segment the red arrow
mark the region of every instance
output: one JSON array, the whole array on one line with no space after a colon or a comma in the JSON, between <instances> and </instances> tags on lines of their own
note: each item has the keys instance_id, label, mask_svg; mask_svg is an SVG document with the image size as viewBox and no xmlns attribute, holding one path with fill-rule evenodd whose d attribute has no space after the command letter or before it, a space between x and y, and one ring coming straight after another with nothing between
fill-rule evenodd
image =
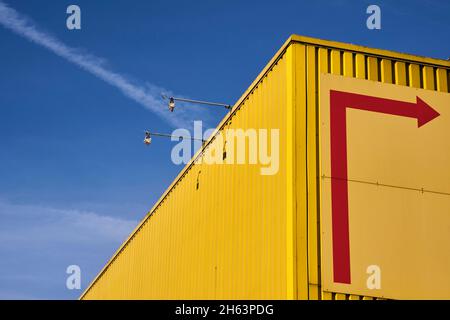
<instances>
[{"instance_id":1,"label":"red arrow","mask_svg":"<svg viewBox=\"0 0 450 320\"><path fill-rule=\"evenodd\" d=\"M331 173L332 179L331 183L332 193L332 229L333 251L333 262L334 282L351 284L350 269L349 226L348 209L347 156L346 113L347 108L357 109L417 119L417 126L420 127L441 115L421 99L416 96L416 103L407 102L381 98L345 92L330 90L330 117L331 151Z\"/></svg>"}]
</instances>

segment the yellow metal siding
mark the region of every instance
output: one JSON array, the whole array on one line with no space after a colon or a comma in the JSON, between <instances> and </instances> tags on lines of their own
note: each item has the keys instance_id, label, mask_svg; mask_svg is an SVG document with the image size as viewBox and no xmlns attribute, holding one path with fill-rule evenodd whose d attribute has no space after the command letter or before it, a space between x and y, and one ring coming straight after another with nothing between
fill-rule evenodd
<instances>
[{"instance_id":1,"label":"yellow metal siding","mask_svg":"<svg viewBox=\"0 0 450 320\"><path fill-rule=\"evenodd\" d=\"M391 60L383 59L381 61L381 82L386 83L392 83L393 81L392 65L392 61Z\"/></svg>"},{"instance_id":2,"label":"yellow metal siding","mask_svg":"<svg viewBox=\"0 0 450 320\"><path fill-rule=\"evenodd\" d=\"M306 202L306 184L305 180L306 170L306 147L305 143L306 137L306 133L299 128L305 128L305 101L306 90L297 90L298 86L305 88L305 69L298 70L294 68L298 61L304 61L305 57L305 46L301 45L292 45L287 50L287 54L290 58L291 63L289 69L292 76L290 84L288 84L288 97L291 97L292 106L288 107L293 121L293 125L291 134L293 146L293 156L289 165L293 168L292 180L289 182L293 187L294 199L288 199L288 203L292 202L293 217L295 217L293 225L294 239L294 259L291 267L295 267L293 280L294 290L292 298L296 299L301 298L306 299L308 295L308 279L307 272L308 268L306 254L307 256L307 239ZM295 159L299 159L301 165L299 166ZM296 134L299 130L303 133L300 135ZM304 183L298 183L299 178Z\"/></svg>"},{"instance_id":3,"label":"yellow metal siding","mask_svg":"<svg viewBox=\"0 0 450 320\"><path fill-rule=\"evenodd\" d=\"M320 226L314 222L321 216L318 210L318 200L320 193L316 181L320 181L320 173L316 169L319 153L316 140L318 134L317 127L317 112L320 101L317 97L313 98L318 92L317 84L320 80L319 73L328 73L387 83L393 83L431 90L437 90L443 92L448 92L448 79L449 69L428 65L422 65L408 61L411 56L403 55L401 61L383 56L370 55L363 53L356 53L357 50L347 51L321 45L308 46L306 63L295 66L297 70L304 68L316 71L307 73L307 127L308 137L307 141L308 177L308 233L309 299L358 300L369 300L373 298L321 291L320 284L320 259L317 259L316 252L320 252ZM297 91L304 91L304 87L298 87ZM301 159L297 159L297 165L302 167L300 163ZM296 183L303 183L298 179ZM296 133L301 136L301 131ZM318 56L316 61L314 55Z\"/></svg>"},{"instance_id":4,"label":"yellow metal siding","mask_svg":"<svg viewBox=\"0 0 450 320\"><path fill-rule=\"evenodd\" d=\"M297 294L296 271L296 248L297 244L296 237L296 224L297 218L295 210L295 183L293 178L295 174L295 167L292 160L296 155L296 146L294 138L295 126L296 121L294 111L294 106L296 103L296 92L294 84L296 80L296 74L288 71L287 76L287 93L286 116L286 203L286 250L287 265L286 276L287 292L286 299L296 299ZM287 69L292 70L297 55L294 47L290 47L286 53Z\"/></svg>"},{"instance_id":5,"label":"yellow metal siding","mask_svg":"<svg viewBox=\"0 0 450 320\"><path fill-rule=\"evenodd\" d=\"M317 193L318 183L317 179L318 171L318 167L314 157L307 157L306 173L307 177L307 192L308 196L307 203L307 214L308 230L306 231L308 235L308 275L309 279L308 294L306 298L312 298L319 299L320 274L318 266L320 262L319 240L317 236L319 233L318 228L318 200ZM307 148L307 153L316 153L318 150L316 133L317 121L316 112L308 112L308 110L316 108L317 102L317 94L316 96L317 84L316 67L320 57L320 54L315 46L307 46L306 67L306 85L303 90L307 93L306 97L307 101L306 112L307 117L306 122L306 132L307 138L306 142ZM298 159L296 164L299 165Z\"/></svg>"},{"instance_id":6,"label":"yellow metal siding","mask_svg":"<svg viewBox=\"0 0 450 320\"><path fill-rule=\"evenodd\" d=\"M356 67L356 78L365 79L366 79L366 69L365 56L362 54L358 53L357 55L356 53L356 63L355 61Z\"/></svg>"},{"instance_id":7,"label":"yellow metal siding","mask_svg":"<svg viewBox=\"0 0 450 320\"><path fill-rule=\"evenodd\" d=\"M219 126L218 135L225 129L249 128L280 129L280 170L275 176L264 176L259 173L259 165L210 165L198 163L201 153L180 174L128 240L118 251L83 295L84 299L136 298L141 299L307 299L368 300L373 298L325 291L321 287L320 187L321 181L319 138L320 73L328 73L449 93L449 75L450 63L425 58L296 36L292 36L236 104L232 112ZM219 141L212 137L202 151L206 152Z\"/></svg>"},{"instance_id":8,"label":"yellow metal siding","mask_svg":"<svg viewBox=\"0 0 450 320\"><path fill-rule=\"evenodd\" d=\"M149 299L250 299L284 299L288 297L287 278L288 267L287 260L286 184L286 149L282 142L280 148L280 168L276 175L261 175L257 165L212 165L196 163L190 165L165 196L84 295L84 299L120 299L124 298ZM225 128L238 129L280 129L280 141L286 141L286 107L287 87L286 59L282 56L241 104L235 108L229 124ZM218 141L214 138L205 149L205 153ZM290 235L294 237L294 226Z\"/></svg>"},{"instance_id":9,"label":"yellow metal siding","mask_svg":"<svg viewBox=\"0 0 450 320\"><path fill-rule=\"evenodd\" d=\"M410 64L408 70L409 74L408 81L410 87L419 88L421 88L421 84L420 69L419 65L415 64Z\"/></svg>"},{"instance_id":10,"label":"yellow metal siding","mask_svg":"<svg viewBox=\"0 0 450 320\"><path fill-rule=\"evenodd\" d=\"M436 77L437 75L437 90L441 92L447 92L448 88L448 81L449 77L447 73L447 70L440 68L437 70Z\"/></svg>"},{"instance_id":11,"label":"yellow metal siding","mask_svg":"<svg viewBox=\"0 0 450 320\"><path fill-rule=\"evenodd\" d=\"M316 88L315 93L315 105L307 110L309 117L315 119L314 124L308 122L308 133L310 144L307 152L307 156L309 163L315 163L316 169L315 175L311 172L308 178L308 215L309 219L316 220L316 227L313 227L308 230L309 238L315 238L317 242L310 242L310 248L311 254L309 267L310 273L316 276L317 280L317 286L315 283L315 278L310 278L310 286L311 290L310 299L331 299L331 294L321 291L320 278L321 274L320 263L320 213L319 209L320 203L320 162L318 162L319 156L319 135L318 137L319 119L318 108L320 104L320 99L318 93L320 86L320 73L330 73L329 54L329 49L321 47L315 49L318 57L316 64L309 68L314 68ZM349 58L347 54L347 58L343 61L347 66L345 70L354 74L353 62L349 66ZM319 261L316 266L315 260Z\"/></svg>"}]
</instances>

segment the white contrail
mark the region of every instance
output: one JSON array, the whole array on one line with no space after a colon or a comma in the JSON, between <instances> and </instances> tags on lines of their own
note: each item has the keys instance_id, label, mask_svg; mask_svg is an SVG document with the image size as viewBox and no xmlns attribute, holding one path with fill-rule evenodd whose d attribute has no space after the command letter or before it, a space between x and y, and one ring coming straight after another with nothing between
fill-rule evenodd
<instances>
[{"instance_id":1,"label":"white contrail","mask_svg":"<svg viewBox=\"0 0 450 320\"><path fill-rule=\"evenodd\" d=\"M134 84L127 78L102 66L102 59L82 52L68 46L53 36L38 29L36 25L31 21L0 0L0 24L17 34L47 49L70 62L78 66L120 90L124 95L132 99L162 117L172 125L178 127L185 127L187 123L185 119L186 114L182 112L178 113L176 117L170 117L157 92L160 88L152 85L140 86Z\"/></svg>"}]
</instances>

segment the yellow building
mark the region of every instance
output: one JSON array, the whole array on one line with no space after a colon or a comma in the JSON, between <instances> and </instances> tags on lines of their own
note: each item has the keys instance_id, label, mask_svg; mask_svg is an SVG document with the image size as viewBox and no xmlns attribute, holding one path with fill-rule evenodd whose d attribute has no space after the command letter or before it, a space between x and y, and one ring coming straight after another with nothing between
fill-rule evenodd
<instances>
[{"instance_id":1,"label":"yellow building","mask_svg":"<svg viewBox=\"0 0 450 320\"><path fill-rule=\"evenodd\" d=\"M289 38L234 106L211 137L178 176L127 240L119 249L82 295L81 299L295 299L450 298L450 104L449 83L450 62L294 35ZM278 132L268 138L272 143L276 137L279 144L270 144L267 153L277 153L278 166L272 172L264 173L267 164L252 160L250 143L245 146L245 163L228 163L240 147L227 139L226 132L232 129ZM224 149L224 163L211 164L203 159Z\"/></svg>"}]
</instances>

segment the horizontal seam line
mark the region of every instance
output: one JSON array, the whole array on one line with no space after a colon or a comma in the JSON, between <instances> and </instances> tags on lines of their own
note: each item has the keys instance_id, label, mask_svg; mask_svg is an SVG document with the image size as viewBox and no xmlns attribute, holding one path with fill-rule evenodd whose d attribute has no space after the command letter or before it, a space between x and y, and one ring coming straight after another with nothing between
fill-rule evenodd
<instances>
[{"instance_id":1,"label":"horizontal seam line","mask_svg":"<svg viewBox=\"0 0 450 320\"><path fill-rule=\"evenodd\" d=\"M416 191L424 193L429 193L443 195L450 196L450 193L423 189L414 188L410 187L406 187L393 185L385 184L377 182L372 182L360 180L352 179L347 179L332 177L324 175L322 175L322 178L325 178L333 180L337 180L346 181L365 184L394 188L407 190Z\"/></svg>"}]
</instances>

